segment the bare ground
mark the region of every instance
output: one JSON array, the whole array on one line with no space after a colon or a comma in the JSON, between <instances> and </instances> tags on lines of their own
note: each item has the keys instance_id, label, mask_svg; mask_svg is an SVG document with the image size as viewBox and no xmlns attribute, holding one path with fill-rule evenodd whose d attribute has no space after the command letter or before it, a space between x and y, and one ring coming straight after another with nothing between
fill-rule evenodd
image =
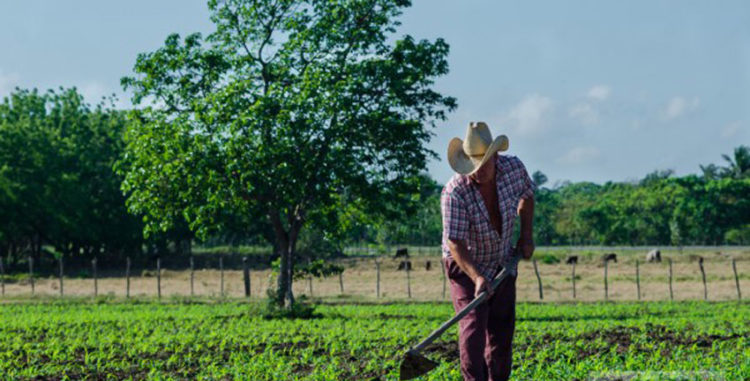
<instances>
[{"instance_id":1,"label":"bare ground","mask_svg":"<svg viewBox=\"0 0 750 381\"><path fill-rule=\"evenodd\" d=\"M736 258L741 287L745 298L750 297L750 249L730 249L717 250L706 249L692 253L662 252L663 257L673 257L673 292L675 300L703 300L704 292L698 261L692 255L704 256L709 300L737 300L737 292L730 259ZM637 300L635 269L636 257L640 262L640 287L642 300L669 300L668 267L666 260L660 263L643 263L644 253L619 254L619 262L608 265L608 299L614 301ZM543 285L544 301L604 301L604 268L596 255L581 256L581 261L576 267L576 299L572 298L571 265L537 263ZM341 260L346 269L343 275L344 291L342 295L339 276L312 281L312 296L335 299L355 298L361 300L375 299L377 274L374 257ZM443 281L439 256L411 257L414 268L409 274L412 300L447 300L451 297L449 283L443 297ZM407 299L407 272L396 270L400 260L382 257L380 268L380 295L382 299ZM519 274L517 282L517 297L519 301L539 301L538 283L530 260L519 263ZM161 279L162 296L190 296L190 271L172 271L164 269ZM216 297L221 295L221 275L217 269L202 269L195 272L194 295ZM157 296L157 279L153 276L132 276L130 280L130 296ZM125 296L127 280L123 277L98 278L98 295ZM64 294L80 296L94 295L94 279L64 278ZM231 297L243 297L244 289L241 271L229 270L224 272L224 295ZM251 293L253 297L263 297L273 280L269 270L251 271ZM35 295L59 296L59 280L55 277L35 279ZM5 296L23 297L31 294L31 287L28 281L5 284ZM310 295L310 286L307 279L294 283L295 295ZM431 261L431 270L425 270L425 261ZM534 255L539 261L542 255Z\"/></svg>"}]
</instances>

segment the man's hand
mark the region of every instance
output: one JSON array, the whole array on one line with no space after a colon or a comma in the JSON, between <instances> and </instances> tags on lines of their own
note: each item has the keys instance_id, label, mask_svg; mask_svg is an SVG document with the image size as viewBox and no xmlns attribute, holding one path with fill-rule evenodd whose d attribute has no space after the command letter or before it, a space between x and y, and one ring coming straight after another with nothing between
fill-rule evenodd
<instances>
[{"instance_id":1,"label":"man's hand","mask_svg":"<svg viewBox=\"0 0 750 381\"><path fill-rule=\"evenodd\" d=\"M521 236L518 240L516 244L516 249L521 251L524 259L530 259L533 254L535 247L534 242L532 238Z\"/></svg>"},{"instance_id":2,"label":"man's hand","mask_svg":"<svg viewBox=\"0 0 750 381\"><path fill-rule=\"evenodd\" d=\"M479 276L474 280L475 286L475 297L477 297L481 292L486 291L488 292L488 297L492 296L491 283L483 276Z\"/></svg>"}]
</instances>

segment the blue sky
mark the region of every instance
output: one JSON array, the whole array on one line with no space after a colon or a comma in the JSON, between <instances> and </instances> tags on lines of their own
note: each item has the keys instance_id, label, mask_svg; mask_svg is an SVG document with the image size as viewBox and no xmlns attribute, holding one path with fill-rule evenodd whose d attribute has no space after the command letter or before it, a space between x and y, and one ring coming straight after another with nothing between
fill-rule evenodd
<instances>
[{"instance_id":1,"label":"blue sky","mask_svg":"<svg viewBox=\"0 0 750 381\"><path fill-rule=\"evenodd\" d=\"M430 164L428 170L441 183L453 174L444 157L448 141L455 136L463 137L469 121L486 120L494 134L506 134L511 141L508 153L520 156L530 171L541 170L550 178L550 185L563 180L601 182L635 180L656 169L674 169L678 175L699 172L698 164L721 163L721 156L741 144L750 145L750 1L577 1L415 0L414 5L403 14L400 34L407 33L417 38L444 38L451 46L450 73L436 82L436 89L458 98L459 107L435 131L436 135L429 146L444 159ZM169 33L210 32L211 26L204 1L188 0L72 1L1 1L0 7L0 97L7 95L14 86L45 88L76 85L91 102L110 92L121 94L123 106L129 104L119 85L119 78L130 73L137 54L158 48Z\"/></svg>"}]
</instances>

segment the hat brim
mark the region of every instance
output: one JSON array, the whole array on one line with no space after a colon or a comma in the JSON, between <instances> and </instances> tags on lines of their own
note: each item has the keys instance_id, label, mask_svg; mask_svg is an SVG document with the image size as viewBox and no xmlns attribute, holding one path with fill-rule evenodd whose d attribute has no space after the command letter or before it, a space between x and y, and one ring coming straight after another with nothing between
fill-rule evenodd
<instances>
[{"instance_id":1,"label":"hat brim","mask_svg":"<svg viewBox=\"0 0 750 381\"><path fill-rule=\"evenodd\" d=\"M477 162L473 161L465 152L463 149L463 141L456 137L451 140L448 147L448 160L450 165L455 172L464 175L470 175L474 173L496 153L499 152L506 151L510 145L506 135L500 135L494 139L483 156L481 161Z\"/></svg>"}]
</instances>

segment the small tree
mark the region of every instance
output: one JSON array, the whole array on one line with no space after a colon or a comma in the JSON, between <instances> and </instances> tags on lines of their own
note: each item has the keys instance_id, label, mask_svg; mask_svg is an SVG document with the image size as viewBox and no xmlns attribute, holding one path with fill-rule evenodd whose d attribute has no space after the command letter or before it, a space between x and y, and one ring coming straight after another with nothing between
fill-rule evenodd
<instances>
[{"instance_id":1,"label":"small tree","mask_svg":"<svg viewBox=\"0 0 750 381\"><path fill-rule=\"evenodd\" d=\"M396 19L411 2L403 0L211 0L208 5L216 30L205 39L196 33L182 39L177 35L168 36L164 46L154 52L139 55L134 68L135 76L122 79L124 87L132 91L134 104L149 99L153 104L131 114L127 151L122 166L125 176L122 189L127 192L129 209L145 215L149 231L167 229L179 213L201 237L222 224L220 214L228 209L246 217L249 226L259 217L272 227L281 265L276 294L277 303L290 307L294 300L291 287L296 245L301 229L310 223L325 231L336 230L343 210L355 208L383 216L402 214L400 207L418 187L415 178L434 154L425 147L432 133L427 129L455 106L455 100L431 90L434 78L447 73L447 44L441 39L431 42L405 36L390 43L389 36L399 24Z\"/></svg>"}]
</instances>

